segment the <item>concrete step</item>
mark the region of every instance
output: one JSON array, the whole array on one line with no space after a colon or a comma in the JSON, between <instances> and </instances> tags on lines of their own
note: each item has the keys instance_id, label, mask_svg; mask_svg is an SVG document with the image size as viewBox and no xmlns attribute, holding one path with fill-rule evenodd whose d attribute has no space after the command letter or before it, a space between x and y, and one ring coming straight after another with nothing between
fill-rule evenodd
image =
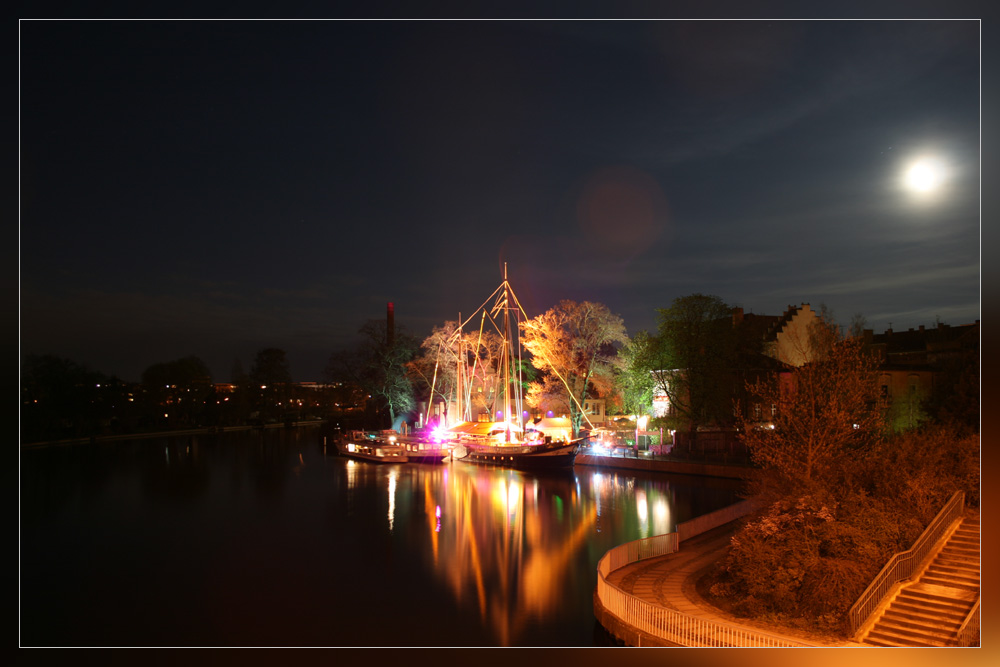
<instances>
[{"instance_id":1,"label":"concrete step","mask_svg":"<svg viewBox=\"0 0 1000 667\"><path fill-rule=\"evenodd\" d=\"M930 572L936 575L947 574L953 574L957 577L968 579L970 578L978 580L980 576L981 569L978 567L974 567L967 564L933 561L924 572Z\"/></svg>"},{"instance_id":2,"label":"concrete step","mask_svg":"<svg viewBox=\"0 0 1000 667\"><path fill-rule=\"evenodd\" d=\"M945 578L952 577L956 580L968 583L973 583L978 586L980 581L980 573L978 569L973 569L950 566L944 566L933 564L927 568L925 574L935 577L941 577Z\"/></svg>"},{"instance_id":3,"label":"concrete step","mask_svg":"<svg viewBox=\"0 0 1000 667\"><path fill-rule=\"evenodd\" d=\"M917 591L902 591L892 602L906 604L922 608L932 613L965 613L974 603L977 593L967 590L948 587L936 586L923 583L917 583L912 586L932 587L937 591L945 591L950 594L946 597L940 597L939 593L932 597L926 597L915 594Z\"/></svg>"},{"instance_id":4,"label":"concrete step","mask_svg":"<svg viewBox=\"0 0 1000 667\"><path fill-rule=\"evenodd\" d=\"M978 560L980 556L980 551L978 547L966 546L948 542L939 553L950 556L970 558Z\"/></svg>"},{"instance_id":5,"label":"concrete step","mask_svg":"<svg viewBox=\"0 0 1000 667\"><path fill-rule=\"evenodd\" d=\"M981 564L981 559L978 557L973 558L963 554L939 553L935 558L935 562L942 562L960 564L972 567L979 568Z\"/></svg>"},{"instance_id":6,"label":"concrete step","mask_svg":"<svg viewBox=\"0 0 1000 667\"><path fill-rule=\"evenodd\" d=\"M905 602L894 601L886 613L887 615L891 612L912 619L930 621L939 621L948 623L961 624L965 617L968 611L947 611L945 612Z\"/></svg>"},{"instance_id":7,"label":"concrete step","mask_svg":"<svg viewBox=\"0 0 1000 667\"><path fill-rule=\"evenodd\" d=\"M954 539L978 544L980 540L980 534L978 530L975 531L966 529L959 527L952 535L952 539Z\"/></svg>"},{"instance_id":8,"label":"concrete step","mask_svg":"<svg viewBox=\"0 0 1000 667\"><path fill-rule=\"evenodd\" d=\"M885 629L878 626L868 634L863 643L879 646L896 646L929 647L947 646L948 642L933 638L923 638L912 635L908 633L901 633L891 629Z\"/></svg>"},{"instance_id":9,"label":"concrete step","mask_svg":"<svg viewBox=\"0 0 1000 667\"><path fill-rule=\"evenodd\" d=\"M919 624L891 617L883 617L877 626L880 632L910 637L920 641L947 643L952 639L961 624L935 625Z\"/></svg>"},{"instance_id":10,"label":"concrete step","mask_svg":"<svg viewBox=\"0 0 1000 667\"><path fill-rule=\"evenodd\" d=\"M879 622L890 623L904 627L923 628L933 632L942 628L947 631L957 630L962 623L961 617L949 615L945 616L940 614L915 613L909 609L899 608L893 604L882 616Z\"/></svg>"},{"instance_id":11,"label":"concrete step","mask_svg":"<svg viewBox=\"0 0 1000 667\"><path fill-rule=\"evenodd\" d=\"M919 584L934 585L943 588L958 589L964 591L978 592L980 589L980 584L979 580L958 577L951 575L943 575L932 573L928 573L921 577Z\"/></svg>"},{"instance_id":12,"label":"concrete step","mask_svg":"<svg viewBox=\"0 0 1000 667\"><path fill-rule=\"evenodd\" d=\"M981 589L977 583L964 583L955 581L953 578L948 578L922 577L921 582L942 587L953 588L953 589L973 592L977 592Z\"/></svg>"}]
</instances>

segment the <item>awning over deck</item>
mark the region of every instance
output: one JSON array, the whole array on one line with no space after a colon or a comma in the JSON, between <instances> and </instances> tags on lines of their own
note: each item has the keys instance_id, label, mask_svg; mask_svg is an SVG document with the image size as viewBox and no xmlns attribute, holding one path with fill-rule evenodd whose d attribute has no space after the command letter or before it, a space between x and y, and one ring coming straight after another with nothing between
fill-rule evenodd
<instances>
[{"instance_id":1,"label":"awning over deck","mask_svg":"<svg viewBox=\"0 0 1000 667\"><path fill-rule=\"evenodd\" d=\"M475 436L487 436L492 433L501 432L505 432L507 425L503 422L462 422L448 429L448 432L458 435ZM510 424L511 430L516 432L520 430L516 424Z\"/></svg>"}]
</instances>

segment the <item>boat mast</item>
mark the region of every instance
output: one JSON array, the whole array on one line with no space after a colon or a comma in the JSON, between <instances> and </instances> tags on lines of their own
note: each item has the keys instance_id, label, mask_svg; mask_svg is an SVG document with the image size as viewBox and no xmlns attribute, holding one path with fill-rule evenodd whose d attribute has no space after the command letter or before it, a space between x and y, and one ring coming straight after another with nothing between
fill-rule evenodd
<instances>
[{"instance_id":1,"label":"boat mast","mask_svg":"<svg viewBox=\"0 0 1000 667\"><path fill-rule=\"evenodd\" d=\"M510 287L507 278L507 266L505 261L503 282L504 290L503 303L504 325L504 333L505 341L503 355L504 400L504 411L506 442L511 443L510 422L510 392L511 382L510 367L512 344L510 325L509 308Z\"/></svg>"},{"instance_id":2,"label":"boat mast","mask_svg":"<svg viewBox=\"0 0 1000 667\"><path fill-rule=\"evenodd\" d=\"M456 410L456 423L464 420L464 416L462 406L463 390L463 364L464 360L463 349L463 344L461 332L462 328L462 319L461 314L459 311L457 332L458 344L457 364L456 373L456 397L457 401Z\"/></svg>"}]
</instances>

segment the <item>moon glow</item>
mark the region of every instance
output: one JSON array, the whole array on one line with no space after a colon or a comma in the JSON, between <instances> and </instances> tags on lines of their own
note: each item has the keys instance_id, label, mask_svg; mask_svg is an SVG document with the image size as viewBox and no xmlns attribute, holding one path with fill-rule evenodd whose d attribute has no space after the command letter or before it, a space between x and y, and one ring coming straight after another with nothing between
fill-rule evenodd
<instances>
[{"instance_id":1,"label":"moon glow","mask_svg":"<svg viewBox=\"0 0 1000 667\"><path fill-rule=\"evenodd\" d=\"M941 166L931 159L921 159L909 166L905 174L904 180L907 188L913 191L920 192L931 192L939 188L943 179L943 172Z\"/></svg>"}]
</instances>

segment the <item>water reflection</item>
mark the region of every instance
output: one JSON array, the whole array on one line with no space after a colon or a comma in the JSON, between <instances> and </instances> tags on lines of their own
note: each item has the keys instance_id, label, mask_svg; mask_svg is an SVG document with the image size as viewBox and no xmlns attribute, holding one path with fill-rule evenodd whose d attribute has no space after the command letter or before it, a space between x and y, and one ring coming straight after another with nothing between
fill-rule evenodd
<instances>
[{"instance_id":1,"label":"water reflection","mask_svg":"<svg viewBox=\"0 0 1000 667\"><path fill-rule=\"evenodd\" d=\"M25 645L446 646L581 646L593 642L592 598L598 560L608 549L625 541L673 530L678 523L736 501L736 483L687 476L626 474L580 466L563 474L536 474L460 463L381 465L341 458L313 431L283 430L182 437L23 452L21 468L21 633ZM389 633L371 619L395 618L406 615Z\"/></svg>"},{"instance_id":2,"label":"water reflection","mask_svg":"<svg viewBox=\"0 0 1000 667\"><path fill-rule=\"evenodd\" d=\"M649 479L637 481L634 477L588 469L542 476L504 468L491 468L459 463L438 466L406 464L393 466L384 479L389 496L389 531L400 525L422 525L429 554L428 567L454 598L459 608L468 608L490 629L498 645L516 645L538 620L562 614L567 601L579 599L581 579L606 549L620 542L675 530L675 490L669 481ZM395 496L422 498L418 503L396 503ZM352 465L348 462L348 479L351 486Z\"/></svg>"}]
</instances>

